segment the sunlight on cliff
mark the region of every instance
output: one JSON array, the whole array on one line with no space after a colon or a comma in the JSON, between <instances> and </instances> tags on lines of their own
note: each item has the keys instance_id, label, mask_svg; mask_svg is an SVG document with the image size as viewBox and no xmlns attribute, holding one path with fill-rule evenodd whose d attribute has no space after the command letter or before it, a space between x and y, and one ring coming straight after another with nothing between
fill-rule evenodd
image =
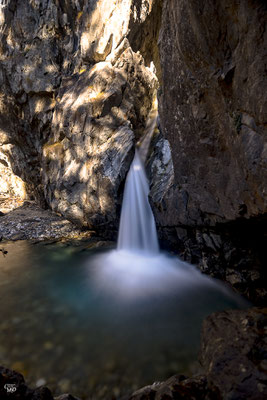
<instances>
[{"instance_id":1,"label":"sunlight on cliff","mask_svg":"<svg viewBox=\"0 0 267 400\"><path fill-rule=\"evenodd\" d=\"M4 159L0 159L0 211L4 212L8 210L5 209L5 200L10 199L16 199L16 202L13 204L23 202L27 196L26 191L26 187L25 183L21 178L14 174L10 166ZM13 208L11 203L9 200L9 207Z\"/></svg>"}]
</instances>

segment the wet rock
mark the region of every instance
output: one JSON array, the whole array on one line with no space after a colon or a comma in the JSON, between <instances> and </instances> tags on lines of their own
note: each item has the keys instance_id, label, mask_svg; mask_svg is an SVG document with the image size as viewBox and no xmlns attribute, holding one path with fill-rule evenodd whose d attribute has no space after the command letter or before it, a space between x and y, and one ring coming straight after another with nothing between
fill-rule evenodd
<instances>
[{"instance_id":1,"label":"wet rock","mask_svg":"<svg viewBox=\"0 0 267 400\"><path fill-rule=\"evenodd\" d=\"M197 265L203 272L212 276L223 280L232 285L233 289L240 293L254 304L259 305L265 305L267 300L265 288L266 275L265 260L266 238L266 218L262 217L257 218L243 219L239 219L230 223L221 224L217 224L213 227L189 227L185 225L172 227L167 223L171 223L171 218L168 218L165 222L167 226L159 226L159 233L160 240L162 248L171 249L186 261ZM163 216L164 214L160 209L154 208L156 215L160 215L160 221L164 222ZM172 204L176 204L174 198Z\"/></svg>"},{"instance_id":2,"label":"wet rock","mask_svg":"<svg viewBox=\"0 0 267 400\"><path fill-rule=\"evenodd\" d=\"M26 393L27 391L27 387L24 380L23 376L21 374L9 369L2 367L0 367L0 398L4 400L10 399L11 397L11 392L12 394L12 398L19 400L25 398Z\"/></svg>"},{"instance_id":3,"label":"wet rock","mask_svg":"<svg viewBox=\"0 0 267 400\"><path fill-rule=\"evenodd\" d=\"M46 384L46 380L43 378L41 378L37 380L35 386L37 387L44 386Z\"/></svg>"},{"instance_id":4,"label":"wet rock","mask_svg":"<svg viewBox=\"0 0 267 400\"><path fill-rule=\"evenodd\" d=\"M66 379L61 379L58 384L60 389L60 391L65 392L67 392L70 388L70 382L71 384L70 380Z\"/></svg>"},{"instance_id":5,"label":"wet rock","mask_svg":"<svg viewBox=\"0 0 267 400\"><path fill-rule=\"evenodd\" d=\"M156 139L154 144L153 142L151 146L153 150L148 161L148 167L150 179L150 195L151 201L154 207L163 207L163 202L164 197L173 183L174 174L173 165L170 146L168 141L162 137Z\"/></svg>"},{"instance_id":6,"label":"wet rock","mask_svg":"<svg viewBox=\"0 0 267 400\"><path fill-rule=\"evenodd\" d=\"M7 400L11 399L20 400L54 400L54 398L51 392L48 388L43 386L33 390L26 386L24 378L21 374L9 369L4 367L0 367L0 396L1 400ZM78 398L73 396L70 394L63 394L55 398L55 400L80 400ZM44 381L44 379L39 379L42 380Z\"/></svg>"},{"instance_id":7,"label":"wet rock","mask_svg":"<svg viewBox=\"0 0 267 400\"><path fill-rule=\"evenodd\" d=\"M267 371L266 367L267 345L266 333L267 329L267 308L252 308L244 311L236 310L232 310L213 314L204 320L202 334L202 340L200 356L203 365L207 375L207 386L209 391L214 398L230 399L259 400L266 398L267 394Z\"/></svg>"},{"instance_id":8,"label":"wet rock","mask_svg":"<svg viewBox=\"0 0 267 400\"><path fill-rule=\"evenodd\" d=\"M55 400L79 400L79 398L75 397L70 394L65 394L55 397Z\"/></svg>"},{"instance_id":9,"label":"wet rock","mask_svg":"<svg viewBox=\"0 0 267 400\"><path fill-rule=\"evenodd\" d=\"M46 387L40 387L42 388L38 388L31 392L32 391L29 391L28 398L30 398L32 400L54 400L54 398L52 395L51 391Z\"/></svg>"},{"instance_id":10,"label":"wet rock","mask_svg":"<svg viewBox=\"0 0 267 400\"><path fill-rule=\"evenodd\" d=\"M155 383L151 385L137 391L131 396L129 400L161 400L165 399L171 400L178 399L196 400L194 399L202 400L207 399L207 382L205 377L201 376L194 378L187 378L181 375L176 375L164 382Z\"/></svg>"}]
</instances>

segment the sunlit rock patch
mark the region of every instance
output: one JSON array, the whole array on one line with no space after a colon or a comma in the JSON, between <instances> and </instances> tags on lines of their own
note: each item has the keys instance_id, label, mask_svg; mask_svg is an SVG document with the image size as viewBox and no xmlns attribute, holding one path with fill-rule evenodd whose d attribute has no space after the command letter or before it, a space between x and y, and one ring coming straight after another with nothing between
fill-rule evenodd
<instances>
[{"instance_id":1,"label":"sunlit rock patch","mask_svg":"<svg viewBox=\"0 0 267 400\"><path fill-rule=\"evenodd\" d=\"M134 129L140 129L144 126L155 94L157 81L155 76L144 64L142 57L134 53L129 47L122 51L115 63L107 62L101 62L90 68L84 68L80 74L62 84L52 122L52 134L43 148L43 175L46 200L51 207L79 224L91 227L101 224L115 221L117 217L116 206L118 199L118 189L124 178L133 154L135 139Z\"/></svg>"}]
</instances>

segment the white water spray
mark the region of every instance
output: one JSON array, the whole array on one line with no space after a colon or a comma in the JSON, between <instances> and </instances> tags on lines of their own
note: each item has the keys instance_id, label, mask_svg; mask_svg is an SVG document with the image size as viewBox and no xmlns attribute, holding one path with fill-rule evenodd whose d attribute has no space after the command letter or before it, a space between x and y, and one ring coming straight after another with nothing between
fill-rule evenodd
<instances>
[{"instance_id":1,"label":"white water spray","mask_svg":"<svg viewBox=\"0 0 267 400\"><path fill-rule=\"evenodd\" d=\"M148 198L149 190L149 186L144 167L137 149L136 149L134 158L127 176L124 193L123 200L119 231L118 246L118 250L141 251L148 253L155 254L159 252L158 242L155 222Z\"/></svg>"}]
</instances>

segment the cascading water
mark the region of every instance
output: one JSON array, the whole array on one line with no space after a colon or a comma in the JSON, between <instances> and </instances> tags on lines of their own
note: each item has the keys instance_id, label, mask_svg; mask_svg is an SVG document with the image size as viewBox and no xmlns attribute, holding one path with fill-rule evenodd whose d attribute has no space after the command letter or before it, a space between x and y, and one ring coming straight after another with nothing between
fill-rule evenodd
<instances>
[{"instance_id":1,"label":"cascading water","mask_svg":"<svg viewBox=\"0 0 267 400\"><path fill-rule=\"evenodd\" d=\"M157 118L157 107L155 102L151 111L146 128L145 134L135 151L135 155L126 178L120 222L117 249L95 257L94 263L95 267L95 285L99 287L101 291L110 292L117 296L134 299L162 294L179 293L186 292L200 286L209 287L219 287L217 283L199 272L195 267L167 254L160 252L158 242L155 221L149 202L149 185L146 175L144 165L147 155L151 139L155 129Z\"/></svg>"},{"instance_id":2,"label":"cascading water","mask_svg":"<svg viewBox=\"0 0 267 400\"><path fill-rule=\"evenodd\" d=\"M158 242L155 222L148 198L149 190L149 186L144 167L137 149L136 148L134 158L127 176L124 193L122 209L120 222L118 244L118 250L141 251L148 253L155 254L159 252Z\"/></svg>"}]
</instances>

